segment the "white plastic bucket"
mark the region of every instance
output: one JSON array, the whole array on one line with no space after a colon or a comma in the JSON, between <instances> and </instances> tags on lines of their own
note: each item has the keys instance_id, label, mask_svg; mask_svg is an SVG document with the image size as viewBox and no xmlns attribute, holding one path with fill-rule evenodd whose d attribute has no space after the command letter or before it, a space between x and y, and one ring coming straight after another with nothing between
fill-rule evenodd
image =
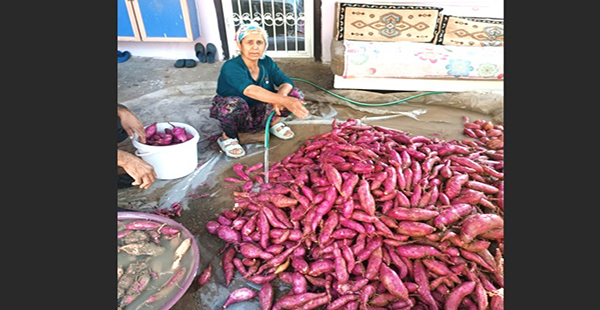
<instances>
[{"instance_id":1,"label":"white plastic bucket","mask_svg":"<svg viewBox=\"0 0 600 310\"><path fill-rule=\"evenodd\" d=\"M199 134L195 128L185 123L173 122L164 122L156 124L158 132L163 132L167 128L173 128L171 124L179 127L183 127L187 133L193 135L193 138L185 142L172 145L158 146L143 144L138 141L139 137L136 133L132 142L136 149L135 155L140 157L154 167L158 179L166 180L180 178L190 174L196 168L198 163L197 150L197 144L199 140Z\"/></svg>"}]
</instances>

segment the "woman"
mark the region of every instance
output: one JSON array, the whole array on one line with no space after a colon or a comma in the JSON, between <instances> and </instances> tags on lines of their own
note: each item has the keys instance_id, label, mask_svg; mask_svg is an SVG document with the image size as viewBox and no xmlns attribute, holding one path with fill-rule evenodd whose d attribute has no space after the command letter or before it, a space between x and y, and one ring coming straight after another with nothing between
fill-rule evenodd
<instances>
[{"instance_id":1,"label":"woman","mask_svg":"<svg viewBox=\"0 0 600 310\"><path fill-rule=\"evenodd\" d=\"M294 87L293 82L282 72L274 61L268 56L264 55L268 44L266 31L256 23L242 24L236 34L236 42L240 55L226 61L221 68L217 86L217 92L212 101L210 116L218 120L223 131L222 135L218 140L218 144L228 157L238 158L245 155L245 151L238 141L238 132L257 132L264 128L268 117L274 109L276 114L271 121L270 133L281 139L291 139L295 135L288 126L280 121L281 117L286 117L291 113L300 118L304 118L308 115L308 111L304 106L303 95L301 91Z\"/></svg>"}]
</instances>

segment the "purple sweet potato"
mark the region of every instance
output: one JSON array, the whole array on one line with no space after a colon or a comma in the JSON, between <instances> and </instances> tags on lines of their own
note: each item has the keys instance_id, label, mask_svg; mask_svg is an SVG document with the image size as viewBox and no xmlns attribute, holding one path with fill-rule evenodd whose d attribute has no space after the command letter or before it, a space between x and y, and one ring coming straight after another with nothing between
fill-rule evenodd
<instances>
[{"instance_id":1,"label":"purple sweet potato","mask_svg":"<svg viewBox=\"0 0 600 310\"><path fill-rule=\"evenodd\" d=\"M499 189L494 186L484 183L477 181L467 181L465 184L467 187L475 190L483 192L487 194L495 194L499 192Z\"/></svg>"},{"instance_id":2,"label":"purple sweet potato","mask_svg":"<svg viewBox=\"0 0 600 310\"><path fill-rule=\"evenodd\" d=\"M441 230L446 229L446 226L456 222L473 211L475 209L472 205L464 203L455 204L441 211L439 215L434 218L433 222L434 226Z\"/></svg>"},{"instance_id":3,"label":"purple sweet potato","mask_svg":"<svg viewBox=\"0 0 600 310\"><path fill-rule=\"evenodd\" d=\"M327 297L327 292L317 293L308 292L301 294L289 294L282 297L275 302L273 309L297 309L309 301L322 297Z\"/></svg>"},{"instance_id":4,"label":"purple sweet potato","mask_svg":"<svg viewBox=\"0 0 600 310\"><path fill-rule=\"evenodd\" d=\"M469 216L462 221L461 227L460 236L463 242L468 243L472 241L475 237L488 231L494 229L503 227L504 221L502 217L495 214L488 213L484 214L474 214Z\"/></svg>"},{"instance_id":5,"label":"purple sweet potato","mask_svg":"<svg viewBox=\"0 0 600 310\"><path fill-rule=\"evenodd\" d=\"M157 132L157 123L155 122L145 128L146 139L148 139L154 136Z\"/></svg>"},{"instance_id":6,"label":"purple sweet potato","mask_svg":"<svg viewBox=\"0 0 600 310\"><path fill-rule=\"evenodd\" d=\"M324 309L329 310L345 309L347 304L353 301L357 301L359 299L359 295L356 295L351 293L351 294L342 295L334 300Z\"/></svg>"},{"instance_id":7,"label":"purple sweet potato","mask_svg":"<svg viewBox=\"0 0 600 310\"><path fill-rule=\"evenodd\" d=\"M450 159L458 164L462 166L465 166L475 170L478 174L483 172L483 170L482 166L478 164L478 163L467 157L461 156L452 155L448 158Z\"/></svg>"},{"instance_id":8,"label":"purple sweet potato","mask_svg":"<svg viewBox=\"0 0 600 310\"><path fill-rule=\"evenodd\" d=\"M217 233L217 227L218 229L220 225L222 224L216 221L209 221L207 222L206 223L206 230L210 233L214 235Z\"/></svg>"},{"instance_id":9,"label":"purple sweet potato","mask_svg":"<svg viewBox=\"0 0 600 310\"><path fill-rule=\"evenodd\" d=\"M462 188L458 196L450 200L452 204L463 203L467 203L473 205L479 204L481 200L481 199L485 198L485 193L475 190L468 188Z\"/></svg>"},{"instance_id":10,"label":"purple sweet potato","mask_svg":"<svg viewBox=\"0 0 600 310\"><path fill-rule=\"evenodd\" d=\"M264 260L268 260L272 258L273 258L273 254L270 253L263 250L258 246L252 243L242 243L240 246L240 252L244 257L251 258L260 258Z\"/></svg>"},{"instance_id":11,"label":"purple sweet potato","mask_svg":"<svg viewBox=\"0 0 600 310\"><path fill-rule=\"evenodd\" d=\"M416 259L413 264L414 272L414 277L415 281L418 286L417 291L418 293L428 305L430 309L434 310L438 309L437 304L432 295L429 286L429 281L427 271L423 263L420 259Z\"/></svg>"},{"instance_id":12,"label":"purple sweet potato","mask_svg":"<svg viewBox=\"0 0 600 310\"><path fill-rule=\"evenodd\" d=\"M261 288L258 294L259 302L259 303L261 310L270 310L273 304L274 296L274 292L272 284L269 281L261 286Z\"/></svg>"},{"instance_id":13,"label":"purple sweet potato","mask_svg":"<svg viewBox=\"0 0 600 310\"><path fill-rule=\"evenodd\" d=\"M197 281L199 286L203 286L204 285L211 279L212 275L212 265L209 263L207 267L203 270L199 277Z\"/></svg>"},{"instance_id":14,"label":"purple sweet potato","mask_svg":"<svg viewBox=\"0 0 600 310\"><path fill-rule=\"evenodd\" d=\"M278 274L273 273L266 275L254 274L254 275L247 278L248 281L261 285L269 282L273 280L278 277Z\"/></svg>"},{"instance_id":15,"label":"purple sweet potato","mask_svg":"<svg viewBox=\"0 0 600 310\"><path fill-rule=\"evenodd\" d=\"M415 244L408 244L404 245L401 245L396 248L397 253L402 257L413 259L417 259L424 258L428 256L432 256L436 257L442 255L440 251L434 247L429 245Z\"/></svg>"},{"instance_id":16,"label":"purple sweet potato","mask_svg":"<svg viewBox=\"0 0 600 310\"><path fill-rule=\"evenodd\" d=\"M471 281L465 281L459 285L454 288L447 297L445 305L445 310L457 310L459 307L463 299L474 291L477 282Z\"/></svg>"},{"instance_id":17,"label":"purple sweet potato","mask_svg":"<svg viewBox=\"0 0 600 310\"><path fill-rule=\"evenodd\" d=\"M239 288L230 293L225 302L221 309L223 309L227 308L230 305L234 303L246 301L251 299L257 296L258 294L256 291L248 288Z\"/></svg>"},{"instance_id":18,"label":"purple sweet potato","mask_svg":"<svg viewBox=\"0 0 600 310\"><path fill-rule=\"evenodd\" d=\"M362 178L359 182L357 191L361 208L366 211L368 215L373 216L375 213L375 201L371 192L369 188L369 182Z\"/></svg>"},{"instance_id":19,"label":"purple sweet potato","mask_svg":"<svg viewBox=\"0 0 600 310\"><path fill-rule=\"evenodd\" d=\"M387 212L386 215L390 217L398 220L419 221L426 221L435 217L439 215L439 212L434 210L430 210L419 208L414 208L396 207Z\"/></svg>"},{"instance_id":20,"label":"purple sweet potato","mask_svg":"<svg viewBox=\"0 0 600 310\"><path fill-rule=\"evenodd\" d=\"M229 226L225 225L220 225L216 230L217 236L221 239L229 243L237 243L241 242L241 236L240 232L233 229Z\"/></svg>"},{"instance_id":21,"label":"purple sweet potato","mask_svg":"<svg viewBox=\"0 0 600 310\"><path fill-rule=\"evenodd\" d=\"M424 236L430 234L436 230L436 228L423 222L413 221L399 221L396 230L398 233L414 237Z\"/></svg>"},{"instance_id":22,"label":"purple sweet potato","mask_svg":"<svg viewBox=\"0 0 600 310\"><path fill-rule=\"evenodd\" d=\"M380 267L382 264L382 247L378 247L372 252L367 261L367 265L365 271L364 277L373 281L380 271Z\"/></svg>"},{"instance_id":23,"label":"purple sweet potato","mask_svg":"<svg viewBox=\"0 0 600 310\"><path fill-rule=\"evenodd\" d=\"M469 175L467 174L459 174L453 176L449 179L446 181L444 194L445 193L447 197L451 199L456 197L459 194L462 187L469 179Z\"/></svg>"},{"instance_id":24,"label":"purple sweet potato","mask_svg":"<svg viewBox=\"0 0 600 310\"><path fill-rule=\"evenodd\" d=\"M406 287L398 274L391 268L385 264L380 264L380 270L379 277L381 282L388 292L404 300L408 300L408 291Z\"/></svg>"},{"instance_id":25,"label":"purple sweet potato","mask_svg":"<svg viewBox=\"0 0 600 310\"><path fill-rule=\"evenodd\" d=\"M315 261L311 263L310 262L308 275L315 277L316 277L325 273L330 272L335 270L335 265L334 261L326 259L319 259Z\"/></svg>"},{"instance_id":26,"label":"purple sweet potato","mask_svg":"<svg viewBox=\"0 0 600 310\"><path fill-rule=\"evenodd\" d=\"M150 230L155 229L161 226L162 224L163 223L146 220L135 220L131 222L130 222L125 225L125 228L131 230Z\"/></svg>"},{"instance_id":27,"label":"purple sweet potato","mask_svg":"<svg viewBox=\"0 0 600 310\"><path fill-rule=\"evenodd\" d=\"M295 294L299 294L306 293L308 290L308 283L304 275L298 272L294 272L291 277L292 283L292 292Z\"/></svg>"},{"instance_id":28,"label":"purple sweet potato","mask_svg":"<svg viewBox=\"0 0 600 310\"><path fill-rule=\"evenodd\" d=\"M326 163L325 163L321 165L324 172L328 180L336 189L341 195L342 193L342 183L343 181L340 172L330 164Z\"/></svg>"},{"instance_id":29,"label":"purple sweet potato","mask_svg":"<svg viewBox=\"0 0 600 310\"><path fill-rule=\"evenodd\" d=\"M490 310L504 310L504 299L503 295L497 294L493 294L490 300L489 306L490 304Z\"/></svg>"},{"instance_id":30,"label":"purple sweet potato","mask_svg":"<svg viewBox=\"0 0 600 310\"><path fill-rule=\"evenodd\" d=\"M233 248L228 248L223 255L222 262L221 261L223 271L225 278L225 282L226 286L229 286L234 276L235 271L235 267L233 263L233 259L237 251Z\"/></svg>"}]
</instances>

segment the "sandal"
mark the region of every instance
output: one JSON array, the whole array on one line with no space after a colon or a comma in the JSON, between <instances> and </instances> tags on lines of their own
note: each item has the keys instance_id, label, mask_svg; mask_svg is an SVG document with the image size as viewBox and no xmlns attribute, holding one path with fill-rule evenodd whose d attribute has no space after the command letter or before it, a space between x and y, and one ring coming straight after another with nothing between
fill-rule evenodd
<instances>
[{"instance_id":1,"label":"sandal","mask_svg":"<svg viewBox=\"0 0 600 310\"><path fill-rule=\"evenodd\" d=\"M280 121L276 124L271 127L269 131L270 131L270 133L281 139L287 140L293 138L294 136L294 132L287 125ZM288 136L287 136L283 134L287 131L291 132L292 133ZM280 127L284 127L282 129L278 130Z\"/></svg>"},{"instance_id":2,"label":"sandal","mask_svg":"<svg viewBox=\"0 0 600 310\"><path fill-rule=\"evenodd\" d=\"M241 157L245 155L245 151L241 145L240 146L239 142L237 138L230 138L226 140L222 140L222 137L219 137L217 141L220 147L225 153L228 156L233 158L237 158ZM239 149L243 152L236 154L232 153L230 152L235 149ZM234 142L238 142L238 144L231 144Z\"/></svg>"}]
</instances>

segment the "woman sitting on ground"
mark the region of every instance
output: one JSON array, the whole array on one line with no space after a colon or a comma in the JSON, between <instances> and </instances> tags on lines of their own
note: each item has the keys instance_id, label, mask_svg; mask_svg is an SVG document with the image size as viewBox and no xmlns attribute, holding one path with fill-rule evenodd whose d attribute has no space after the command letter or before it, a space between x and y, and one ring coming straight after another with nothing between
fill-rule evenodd
<instances>
[{"instance_id":1,"label":"woman sitting on ground","mask_svg":"<svg viewBox=\"0 0 600 310\"><path fill-rule=\"evenodd\" d=\"M308 111L305 107L304 96L302 92L296 88L290 78L285 75L271 58L265 55L268 35L264 29L255 23L241 25L236 34L236 43L241 54L226 61L221 68L217 86L217 93L212 100L212 105L209 116L218 120L223 131L222 136L218 140L218 144L227 156L238 158L245 155L245 151L238 141L238 132L249 132L254 133L264 129L269 115L275 110L276 115L272 118L269 132L279 138L284 139L291 139L295 135L288 126L280 121L281 117L286 117L291 113L300 118L304 118L308 115Z\"/></svg>"}]
</instances>

